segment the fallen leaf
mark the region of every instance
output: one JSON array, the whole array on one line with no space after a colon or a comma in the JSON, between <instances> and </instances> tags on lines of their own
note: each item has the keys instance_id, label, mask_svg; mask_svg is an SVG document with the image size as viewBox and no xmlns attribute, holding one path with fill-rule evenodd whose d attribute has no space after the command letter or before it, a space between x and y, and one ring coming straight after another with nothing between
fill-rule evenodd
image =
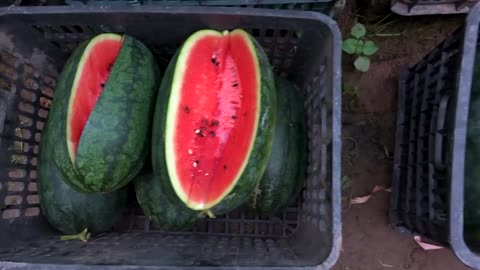
<instances>
[{"instance_id":1,"label":"fallen leaf","mask_svg":"<svg viewBox=\"0 0 480 270\"><path fill-rule=\"evenodd\" d=\"M385 187L377 185L372 189L371 193L373 193L371 194L385 190Z\"/></svg>"},{"instance_id":2,"label":"fallen leaf","mask_svg":"<svg viewBox=\"0 0 480 270\"><path fill-rule=\"evenodd\" d=\"M385 264L379 259L377 259L380 264L382 267L393 268L393 265Z\"/></svg>"},{"instance_id":3,"label":"fallen leaf","mask_svg":"<svg viewBox=\"0 0 480 270\"><path fill-rule=\"evenodd\" d=\"M361 204L365 203L369 200L372 195L365 195L367 196L358 197L351 200L351 204Z\"/></svg>"},{"instance_id":4,"label":"fallen leaf","mask_svg":"<svg viewBox=\"0 0 480 270\"><path fill-rule=\"evenodd\" d=\"M414 241L424 250L435 250L444 249L444 247L442 246L435 245L423 242L420 236L414 236Z\"/></svg>"},{"instance_id":5,"label":"fallen leaf","mask_svg":"<svg viewBox=\"0 0 480 270\"><path fill-rule=\"evenodd\" d=\"M350 203L353 204L362 204L367 202L375 193L383 191L390 192L391 192L391 188L386 188L382 186L377 185L372 189L371 193L365 196L357 197L353 199L351 199Z\"/></svg>"}]
</instances>

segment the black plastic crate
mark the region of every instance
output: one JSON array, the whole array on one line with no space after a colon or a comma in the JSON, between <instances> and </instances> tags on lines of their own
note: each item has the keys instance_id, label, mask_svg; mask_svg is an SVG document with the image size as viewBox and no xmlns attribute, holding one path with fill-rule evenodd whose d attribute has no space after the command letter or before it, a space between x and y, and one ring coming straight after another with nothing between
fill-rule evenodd
<instances>
[{"instance_id":1,"label":"black plastic crate","mask_svg":"<svg viewBox=\"0 0 480 270\"><path fill-rule=\"evenodd\" d=\"M395 150L393 190L391 202L391 221L393 225L401 230L407 230L416 232L443 243L448 243L448 194L449 190L448 167L445 157L449 156L447 145L453 129L451 118L452 111L449 106L454 98L458 65L461 57L462 31L457 31L436 48L421 61L402 74L399 85Z\"/></svg>"},{"instance_id":2,"label":"black plastic crate","mask_svg":"<svg viewBox=\"0 0 480 270\"><path fill-rule=\"evenodd\" d=\"M218 267L233 269L240 267L296 267L308 269L327 269L336 262L341 244L340 185L341 112L340 69L341 37L335 22L321 13L252 9L140 6L136 7L106 9L61 7L0 9L0 132L0 225L0 268L53 269L82 269L96 266L96 269L125 269L129 267L181 268ZM139 208L133 206L114 232L95 237L90 242L59 241L59 234L50 228L41 214L36 186L36 174L38 147L51 100L54 96L55 81L66 59L79 42L104 31L126 33L145 43L155 54L163 69L177 48L191 33L203 28L231 29L240 27L247 30L260 42L272 63L274 72L296 82L306 97L305 103L308 135L308 165L304 191L299 201L278 215L260 216L242 207L224 216L203 220L191 231L166 231L152 224Z\"/></svg>"},{"instance_id":3,"label":"black plastic crate","mask_svg":"<svg viewBox=\"0 0 480 270\"><path fill-rule=\"evenodd\" d=\"M468 13L479 0L392 0L392 11L398 14L407 16L416 15L446 14L464 13Z\"/></svg>"},{"instance_id":4,"label":"black plastic crate","mask_svg":"<svg viewBox=\"0 0 480 270\"><path fill-rule=\"evenodd\" d=\"M441 244L450 245L458 257L469 266L480 269L480 257L465 244L463 233L464 221L463 217L464 195L464 164L467 122L475 54L479 43L480 3L470 12L465 26L455 32L418 63L409 69L401 76L398 97L397 122L390 216L391 223L401 231L421 235Z\"/></svg>"}]
</instances>

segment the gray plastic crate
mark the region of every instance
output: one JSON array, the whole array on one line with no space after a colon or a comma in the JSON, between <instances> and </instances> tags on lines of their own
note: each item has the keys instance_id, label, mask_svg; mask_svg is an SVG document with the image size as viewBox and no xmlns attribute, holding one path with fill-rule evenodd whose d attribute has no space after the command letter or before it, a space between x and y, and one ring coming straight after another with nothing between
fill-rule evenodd
<instances>
[{"instance_id":1,"label":"gray plastic crate","mask_svg":"<svg viewBox=\"0 0 480 270\"><path fill-rule=\"evenodd\" d=\"M392 0L392 5L391 10L398 14L407 16L418 15L447 14L468 13L479 0Z\"/></svg>"},{"instance_id":2,"label":"gray plastic crate","mask_svg":"<svg viewBox=\"0 0 480 270\"><path fill-rule=\"evenodd\" d=\"M105 9L61 7L0 9L0 180L0 268L41 269L117 269L218 268L296 267L304 269L328 269L336 262L341 244L340 185L341 135L341 101L340 78L341 37L335 22L328 17L319 13L238 8L170 7L138 7ZM194 31L205 28L230 29L239 27L248 30L263 46L271 61L275 72L296 82L307 98L305 103L308 134L308 166L304 191L298 202L279 215L260 216L246 209L240 208L226 215L201 221L192 231L169 232L152 224L135 205L113 232L95 237L86 243L75 241L59 241L59 234L50 228L41 214L35 181L36 174L38 147L51 100L55 101L55 81L66 59L78 43L98 33L108 31L128 34L142 41L154 52L163 69L179 45ZM21 152L16 146L22 143Z\"/></svg>"},{"instance_id":3,"label":"gray plastic crate","mask_svg":"<svg viewBox=\"0 0 480 270\"><path fill-rule=\"evenodd\" d=\"M464 228L465 178L465 158L468 152L467 145L467 131L469 114L471 105L470 100L472 94L478 96L480 89L477 78L473 76L475 69L477 74L480 67L480 63L478 62L480 51L480 4L477 4L470 13L466 22L462 50L463 54L461 60L458 77L458 92L455 105L455 118L454 118L455 130L452 140L451 186L449 207L450 213L449 225L450 229L450 245L457 256L462 262L471 267L476 269L480 269L479 243L474 243L465 237Z\"/></svg>"}]
</instances>

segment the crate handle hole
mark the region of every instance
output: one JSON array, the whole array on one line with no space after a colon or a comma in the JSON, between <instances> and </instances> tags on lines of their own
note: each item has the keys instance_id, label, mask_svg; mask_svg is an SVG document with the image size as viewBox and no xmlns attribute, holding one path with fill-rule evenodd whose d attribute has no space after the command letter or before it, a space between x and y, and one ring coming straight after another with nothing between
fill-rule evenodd
<instances>
[{"instance_id":1,"label":"crate handle hole","mask_svg":"<svg viewBox=\"0 0 480 270\"><path fill-rule=\"evenodd\" d=\"M73 33L67 26L63 25L60 26L60 27L63 31L63 32L71 34L72 33Z\"/></svg>"},{"instance_id":2,"label":"crate handle hole","mask_svg":"<svg viewBox=\"0 0 480 270\"><path fill-rule=\"evenodd\" d=\"M72 27L75 31L79 33L83 33L84 32L82 28L83 27L81 27L78 25L73 25Z\"/></svg>"}]
</instances>

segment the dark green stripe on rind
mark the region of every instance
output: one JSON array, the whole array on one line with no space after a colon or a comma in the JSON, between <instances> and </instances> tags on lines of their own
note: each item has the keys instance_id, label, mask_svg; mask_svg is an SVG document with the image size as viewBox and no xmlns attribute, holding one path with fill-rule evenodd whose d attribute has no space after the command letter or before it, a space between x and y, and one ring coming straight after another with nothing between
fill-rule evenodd
<instances>
[{"instance_id":1,"label":"dark green stripe on rind","mask_svg":"<svg viewBox=\"0 0 480 270\"><path fill-rule=\"evenodd\" d=\"M80 232L86 228L93 233L100 233L108 231L112 228L122 215L127 203L127 190L124 188L111 193L97 194L90 194L78 192L65 182L64 176L60 172L54 161L53 152L59 145L58 133L54 131L57 124L50 119L55 116L55 112L51 111L47 123L43 132L39 155L38 176L37 180L38 190L42 212L52 226L66 234L75 234Z\"/></svg>"},{"instance_id":2,"label":"dark green stripe on rind","mask_svg":"<svg viewBox=\"0 0 480 270\"><path fill-rule=\"evenodd\" d=\"M147 150L147 139L152 116L155 96L158 89L158 83L159 71L152 54L142 43L128 36L124 36L123 45L115 62L105 87L87 121L80 139L74 167L69 158L65 139L67 112L66 105L58 117L62 123L57 131L63 139L58 141L60 146L56 153L56 161L70 184L80 191L91 192L109 192L120 188L128 183L138 172L143 164ZM67 105L76 67L81 56L80 52L70 67L64 67L70 71L65 77L61 79L62 83L57 88L57 92L67 92L62 103Z\"/></svg>"},{"instance_id":3,"label":"dark green stripe on rind","mask_svg":"<svg viewBox=\"0 0 480 270\"><path fill-rule=\"evenodd\" d=\"M261 103L259 124L257 133L251 155L246 167L241 177L231 192L218 204L210 210L215 214L222 214L232 210L247 201L250 197L253 190L262 176L270 155L273 138L275 118L275 92L273 76L268 59L260 45L252 38L254 43L260 66L262 90L261 91ZM172 202L183 203L177 196L170 182L166 163L165 150L165 138L166 118L173 77L179 50L170 62L161 85L160 90L157 98L156 109L154 116L152 143L152 163L154 172L160 179L166 195L169 196Z\"/></svg>"},{"instance_id":4,"label":"dark green stripe on rind","mask_svg":"<svg viewBox=\"0 0 480 270\"><path fill-rule=\"evenodd\" d=\"M155 176L151 173L137 175L134 180L135 188L137 199L146 216L150 217L152 221L163 229L183 230L192 228L199 218L197 212L188 208L184 205L176 200L172 202L170 200L170 196L166 196L161 183L162 180L157 176Z\"/></svg>"},{"instance_id":5,"label":"dark green stripe on rind","mask_svg":"<svg viewBox=\"0 0 480 270\"><path fill-rule=\"evenodd\" d=\"M288 206L298 195L302 188L305 175L307 152L306 135L304 113L303 98L293 84L279 77L276 79L277 101L277 110L275 132L275 136L273 142L272 153L266 169L258 188L254 193L252 201L252 206L260 212L265 214L274 212Z\"/></svg>"}]
</instances>

